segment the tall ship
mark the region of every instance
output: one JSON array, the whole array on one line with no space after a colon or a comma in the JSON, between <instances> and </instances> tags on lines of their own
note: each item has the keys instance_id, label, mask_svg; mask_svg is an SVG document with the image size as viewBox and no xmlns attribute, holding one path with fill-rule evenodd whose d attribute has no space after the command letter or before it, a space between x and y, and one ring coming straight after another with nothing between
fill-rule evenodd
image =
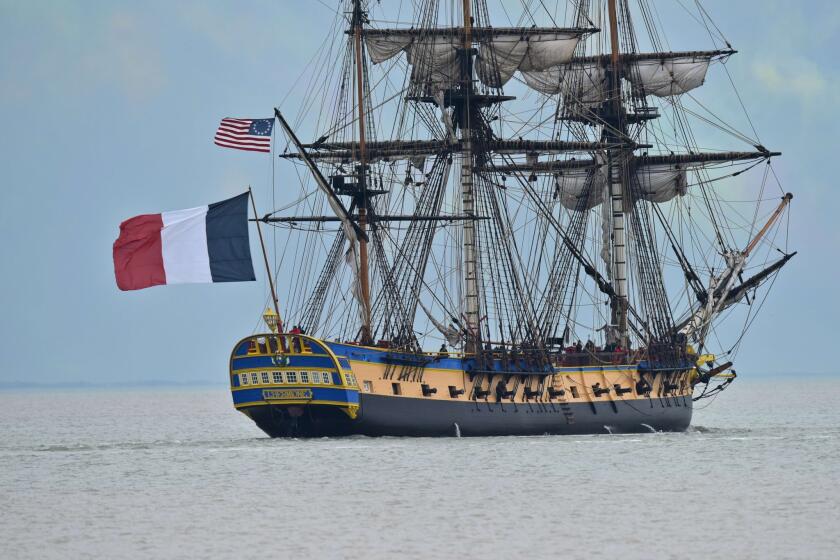
<instances>
[{"instance_id":1,"label":"tall ship","mask_svg":"<svg viewBox=\"0 0 840 560\"><path fill-rule=\"evenodd\" d=\"M254 220L265 235L270 293L266 295L265 326L235 343L229 362L233 405L271 437L372 436L476 436L619 433L687 430L695 401L718 394L735 379L734 359L778 272L795 255L786 244L791 195L782 189L770 160L781 154L762 146L726 64L737 52L699 2L658 7L652 0L603 0L496 2L481 0L418 0L414 2L347 0L336 12L330 33L297 82L301 108L293 119L277 108L272 168L300 183L273 185L276 208ZM705 40L705 50L678 50L682 41Z\"/></svg>"}]
</instances>

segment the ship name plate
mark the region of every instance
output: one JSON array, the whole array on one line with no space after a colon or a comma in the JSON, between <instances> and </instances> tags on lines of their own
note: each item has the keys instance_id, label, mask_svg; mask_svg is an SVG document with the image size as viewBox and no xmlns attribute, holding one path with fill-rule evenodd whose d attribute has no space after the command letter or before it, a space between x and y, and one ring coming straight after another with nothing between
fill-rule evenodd
<instances>
[{"instance_id":1,"label":"ship name plate","mask_svg":"<svg viewBox=\"0 0 840 560\"><path fill-rule=\"evenodd\" d=\"M263 400L308 400L313 398L311 389L263 389Z\"/></svg>"}]
</instances>

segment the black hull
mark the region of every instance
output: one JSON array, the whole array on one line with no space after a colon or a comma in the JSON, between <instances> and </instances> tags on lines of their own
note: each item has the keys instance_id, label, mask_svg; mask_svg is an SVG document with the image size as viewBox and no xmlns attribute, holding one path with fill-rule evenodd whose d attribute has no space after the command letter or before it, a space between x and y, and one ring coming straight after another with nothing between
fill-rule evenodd
<instances>
[{"instance_id":1,"label":"black hull","mask_svg":"<svg viewBox=\"0 0 840 560\"><path fill-rule=\"evenodd\" d=\"M450 436L482 436L564 434L640 433L655 431L685 431L691 423L692 401L689 397L671 397L577 403L525 403L470 401L446 401L430 399L401 398L361 393L361 405L357 419L353 419L336 407L315 405L305 406L261 405L241 409L270 437L328 437L354 435L435 437Z\"/></svg>"}]
</instances>

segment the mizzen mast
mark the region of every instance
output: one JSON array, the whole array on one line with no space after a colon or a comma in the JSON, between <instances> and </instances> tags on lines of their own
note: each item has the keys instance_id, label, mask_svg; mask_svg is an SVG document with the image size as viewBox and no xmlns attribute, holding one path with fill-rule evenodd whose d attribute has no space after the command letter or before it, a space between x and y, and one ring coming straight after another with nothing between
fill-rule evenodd
<instances>
[{"instance_id":1,"label":"mizzen mast","mask_svg":"<svg viewBox=\"0 0 840 560\"><path fill-rule=\"evenodd\" d=\"M353 5L352 24L354 38L359 136L358 191L357 195L358 217L358 224L361 231L366 235L368 203L366 179L366 140L364 98L364 86L362 44L363 25L365 16L361 4L362 0L354 0ZM365 344L372 344L370 288L367 239L363 235L359 240L359 284L361 312L361 326L359 335L360 343Z\"/></svg>"}]
</instances>

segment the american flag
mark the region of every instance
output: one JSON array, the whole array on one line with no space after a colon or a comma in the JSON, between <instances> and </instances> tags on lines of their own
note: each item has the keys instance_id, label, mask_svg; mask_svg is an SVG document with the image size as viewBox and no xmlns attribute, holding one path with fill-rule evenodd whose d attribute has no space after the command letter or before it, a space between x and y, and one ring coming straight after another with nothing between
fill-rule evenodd
<instances>
[{"instance_id":1,"label":"american flag","mask_svg":"<svg viewBox=\"0 0 840 560\"><path fill-rule=\"evenodd\" d=\"M270 145L274 119L255 119L223 118L214 138L214 143L219 146L243 150L269 153L271 149Z\"/></svg>"}]
</instances>

